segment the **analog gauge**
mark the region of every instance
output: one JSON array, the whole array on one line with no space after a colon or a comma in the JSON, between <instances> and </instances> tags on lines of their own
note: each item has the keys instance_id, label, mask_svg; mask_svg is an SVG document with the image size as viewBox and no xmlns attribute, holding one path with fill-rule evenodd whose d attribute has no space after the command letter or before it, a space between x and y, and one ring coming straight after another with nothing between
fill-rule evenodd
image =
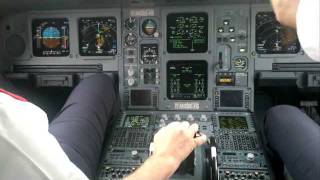
<instances>
[{"instance_id":1,"label":"analog gauge","mask_svg":"<svg viewBox=\"0 0 320 180\"><path fill-rule=\"evenodd\" d=\"M141 64L158 64L158 44L141 44Z\"/></svg>"},{"instance_id":2,"label":"analog gauge","mask_svg":"<svg viewBox=\"0 0 320 180\"><path fill-rule=\"evenodd\" d=\"M149 36L153 35L157 30L157 22L156 24L155 20L151 19L145 19L142 24L142 29L143 33Z\"/></svg>"},{"instance_id":3,"label":"analog gauge","mask_svg":"<svg viewBox=\"0 0 320 180\"><path fill-rule=\"evenodd\" d=\"M69 23L67 19L65 18L52 18L47 19L34 19L32 22L33 45L33 54L40 57L47 56L65 56L69 55L70 52L69 47Z\"/></svg>"},{"instance_id":4,"label":"analog gauge","mask_svg":"<svg viewBox=\"0 0 320 180\"><path fill-rule=\"evenodd\" d=\"M126 19L125 22L125 28L128 30L132 30L136 29L136 26L137 22L136 18L132 17L130 17Z\"/></svg>"},{"instance_id":5,"label":"analog gauge","mask_svg":"<svg viewBox=\"0 0 320 180\"><path fill-rule=\"evenodd\" d=\"M137 42L137 36L136 35L132 33L127 33L129 34L125 36L125 44L128 46L134 46Z\"/></svg>"},{"instance_id":6,"label":"analog gauge","mask_svg":"<svg viewBox=\"0 0 320 180\"><path fill-rule=\"evenodd\" d=\"M81 56L112 56L116 55L117 51L117 25L115 17L95 17L91 18L81 18L79 21L79 50Z\"/></svg>"}]
</instances>

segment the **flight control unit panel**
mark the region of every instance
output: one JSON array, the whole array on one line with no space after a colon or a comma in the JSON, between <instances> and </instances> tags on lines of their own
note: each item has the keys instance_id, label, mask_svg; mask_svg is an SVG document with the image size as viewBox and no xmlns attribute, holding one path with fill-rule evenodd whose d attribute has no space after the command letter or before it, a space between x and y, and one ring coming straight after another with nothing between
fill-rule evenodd
<instances>
[{"instance_id":1,"label":"flight control unit panel","mask_svg":"<svg viewBox=\"0 0 320 180\"><path fill-rule=\"evenodd\" d=\"M290 70L295 71L300 67L316 67L306 56L297 38L296 32L279 24L269 5L263 4L212 4L192 6L163 6L143 8L130 8L126 7L113 9L30 12L5 18L1 22L0 39L5 40L0 45L0 51L10 63L10 77L21 79L34 78L37 87L73 87L77 77L83 78L95 73L113 72L119 83L119 91L121 102L121 114L108 134L96 180L122 179L140 166L150 156L150 145L156 132L162 127L174 121L186 121L199 124L200 132L205 134L214 143L196 148L181 165L171 179L201 180L272 179L272 174L265 156L254 117L254 78L256 74L266 72L287 74ZM213 144L216 148L217 156L215 160L210 159ZM307 62L302 66L300 61ZM314 74L310 74L312 80Z\"/></svg>"}]
</instances>

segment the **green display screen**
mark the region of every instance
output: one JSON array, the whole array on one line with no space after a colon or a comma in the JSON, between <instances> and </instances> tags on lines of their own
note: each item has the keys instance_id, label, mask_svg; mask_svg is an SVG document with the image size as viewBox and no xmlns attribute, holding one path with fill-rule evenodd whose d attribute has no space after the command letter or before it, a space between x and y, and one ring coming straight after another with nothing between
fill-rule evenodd
<instances>
[{"instance_id":1,"label":"green display screen","mask_svg":"<svg viewBox=\"0 0 320 180\"><path fill-rule=\"evenodd\" d=\"M219 119L220 128L229 129L248 129L248 125L245 117L241 116L220 116Z\"/></svg>"},{"instance_id":2,"label":"green display screen","mask_svg":"<svg viewBox=\"0 0 320 180\"><path fill-rule=\"evenodd\" d=\"M170 53L203 53L207 52L208 48L208 14L204 12L197 12L193 13L172 13L167 15L167 51Z\"/></svg>"},{"instance_id":3,"label":"green display screen","mask_svg":"<svg viewBox=\"0 0 320 180\"><path fill-rule=\"evenodd\" d=\"M127 127L144 128L148 127L151 119L151 117L147 115L127 115L125 118L125 122L124 126Z\"/></svg>"}]
</instances>

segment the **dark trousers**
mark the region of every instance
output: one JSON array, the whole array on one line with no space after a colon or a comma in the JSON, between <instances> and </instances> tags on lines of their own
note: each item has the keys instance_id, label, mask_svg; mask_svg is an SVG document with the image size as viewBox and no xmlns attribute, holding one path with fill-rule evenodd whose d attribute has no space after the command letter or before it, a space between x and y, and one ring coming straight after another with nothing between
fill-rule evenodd
<instances>
[{"instance_id":1,"label":"dark trousers","mask_svg":"<svg viewBox=\"0 0 320 180\"><path fill-rule=\"evenodd\" d=\"M109 76L101 74L97 74L83 80L73 91L67 100L64 106L50 125L49 132L55 136L64 151L72 162L87 175L87 178L94 179L98 166L107 125L110 124L110 120L117 116L119 109L119 102L114 83Z\"/></svg>"},{"instance_id":2,"label":"dark trousers","mask_svg":"<svg viewBox=\"0 0 320 180\"><path fill-rule=\"evenodd\" d=\"M266 141L267 151L273 162L278 164L283 163L294 180L320 180L320 126L297 108L292 106L282 105L271 108L268 112L267 112L264 125L264 134ZM276 171L280 169L282 167L277 167Z\"/></svg>"}]
</instances>

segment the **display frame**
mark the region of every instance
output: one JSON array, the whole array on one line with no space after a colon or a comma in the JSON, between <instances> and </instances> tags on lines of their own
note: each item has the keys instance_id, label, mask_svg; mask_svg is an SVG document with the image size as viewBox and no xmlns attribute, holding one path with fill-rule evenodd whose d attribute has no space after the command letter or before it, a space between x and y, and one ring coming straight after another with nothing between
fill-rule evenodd
<instances>
[{"instance_id":1,"label":"display frame","mask_svg":"<svg viewBox=\"0 0 320 180\"><path fill-rule=\"evenodd\" d=\"M87 57L93 56L108 57L116 56L118 53L119 46L118 41L118 34L117 29L118 31L117 23L118 19L114 16L110 15L112 16L98 16L92 17L94 16L86 17L80 17L77 19L78 33L78 51L80 56ZM81 20L83 20L88 19L86 20L93 19L102 19L105 18L105 20L114 19L115 21L115 36L116 42L115 53L111 55L105 54L107 53L97 54L86 54L81 52L81 46L80 46L82 42L81 40L84 39L81 36Z\"/></svg>"},{"instance_id":2,"label":"display frame","mask_svg":"<svg viewBox=\"0 0 320 180\"><path fill-rule=\"evenodd\" d=\"M255 33L256 15L257 13L263 11L273 11L273 10L270 4L255 4L251 6L251 25L252 23L251 30L250 42L251 44L251 58L255 61L254 66L254 68L256 72L265 71L273 71L273 63L314 63L314 61L307 56L302 48L301 49L297 54L259 54L255 51L256 31Z\"/></svg>"},{"instance_id":3,"label":"display frame","mask_svg":"<svg viewBox=\"0 0 320 180\"><path fill-rule=\"evenodd\" d=\"M265 10L267 11L260 11L255 13L255 20L252 26L254 26L255 38L254 49L256 53L263 56L274 55L294 55L299 53L302 49L301 45L299 41L297 32L294 32L294 29L287 27L286 27L278 22L277 21L276 16L273 11L269 11ZM260 49L260 51L258 47L259 45L258 40L260 39L260 35L258 39L258 35L257 33L259 29L257 29L257 19L259 14L264 14L262 15L268 14L273 15L274 20L276 21L275 24L283 29L283 31L287 31L295 34L296 40L291 43L291 44L296 43L296 46L297 50L293 52L289 52L289 50L285 51L280 51L276 52L275 50L267 50ZM265 51L266 52L261 52L261 51ZM293 46L292 44L290 47Z\"/></svg>"},{"instance_id":4,"label":"display frame","mask_svg":"<svg viewBox=\"0 0 320 180\"><path fill-rule=\"evenodd\" d=\"M53 58L58 57L66 57L70 55L71 53L71 44L70 30L71 30L70 26L70 22L69 18L65 17L40 17L42 18L36 17L38 18L32 18L30 22L31 30L31 47L32 55L36 57L42 58L53 57ZM55 49L57 49L58 50L51 49L47 47L36 48L37 44L37 39L36 39L38 31L39 26L43 26L47 28L39 33L41 33L40 37L37 38L41 40L41 43L43 43L43 37L42 33L49 27L54 28L58 31L60 38L63 36L60 34L62 31L62 27L67 27L65 29L66 39L64 40L66 44L65 45L66 47L64 53L61 47ZM51 24L49 25L45 25L45 23ZM58 29L57 26L61 26ZM63 40L59 40L61 44L61 42ZM59 24L57 25L55 27L55 24ZM61 45L56 45L59 46ZM59 53L60 50L60 55ZM47 54L50 53L52 54Z\"/></svg>"},{"instance_id":5,"label":"display frame","mask_svg":"<svg viewBox=\"0 0 320 180\"><path fill-rule=\"evenodd\" d=\"M209 29L210 24L209 15L207 12L203 11L191 12L192 11L188 12L173 12L166 14L166 18L165 16L166 22L166 27L165 25L166 33L166 51L171 54L191 54L204 53L208 52L209 48ZM198 17L206 18L204 19L204 23L206 23L206 25L204 27L204 34L202 34L206 37L204 39L205 43L201 44L201 46L194 50L196 52L192 52L190 48L189 49L189 50L170 47L169 48L169 44L174 44L174 42L170 43L170 40L174 41L173 40L175 39L169 39L169 32L168 32L170 28L169 25L169 18L170 20L173 18L177 19L179 18L179 14L182 16L188 17L189 18L196 15L200 15ZM191 46L193 46L193 41L196 39L191 39L187 41L191 41ZM202 47L203 44L206 47ZM173 17L168 17L170 16L175 16ZM180 40L182 39L184 38L180 38ZM183 43L181 44L185 44L187 43Z\"/></svg>"},{"instance_id":6,"label":"display frame","mask_svg":"<svg viewBox=\"0 0 320 180\"><path fill-rule=\"evenodd\" d=\"M166 41L167 37L166 18L168 14L173 13L182 12L180 13L191 12L204 12L208 14L208 20L209 24L208 31L211 32L215 29L215 19L214 19L216 11L215 8L208 6L203 6L195 5L191 8L187 8L182 6L172 6L161 9L160 15L162 24L161 28L160 55L162 60L160 62L161 67L166 67L167 62L170 60L196 60L194 59L202 60L206 60L208 64L209 71L213 70L214 64L215 63L214 56L216 50L214 43L208 43L208 51L205 53L167 53L167 45ZM162 82L167 82L167 72L166 68L162 68L162 70L160 78L160 83L159 110L163 110L192 111L209 111L213 109L213 105L212 101L213 95L212 91L209 89L214 86L214 82L208 81L208 95L207 99L203 100L171 100L167 98L167 88ZM209 33L208 36L208 42L214 42L215 33ZM214 79L214 73L208 73L208 79Z\"/></svg>"},{"instance_id":7,"label":"display frame","mask_svg":"<svg viewBox=\"0 0 320 180\"><path fill-rule=\"evenodd\" d=\"M206 100L208 97L208 73L209 75L208 65L207 61L203 60L172 60L168 61L166 66L167 72L166 74L167 80L166 84L167 88L166 92L168 100L182 100L186 101L195 100ZM200 74L203 75L205 79L204 83L204 93L206 93L204 97L191 97L188 93L178 92L174 94L180 94L183 96L181 97L169 97L173 94L170 95L169 93L171 86L168 85L169 78L170 74L169 69L172 69L168 67L171 65L169 64L176 64L178 66L178 64L182 64L183 65L179 65L180 68L182 68L184 63L184 65L189 65L194 64L194 66L190 66L191 68L195 67L195 65L198 65L202 66L200 70L197 69L197 72L204 70L205 70L204 74ZM183 77L183 79L187 79L187 77ZM183 71L182 69L179 69L179 71ZM178 89L181 89L181 87L178 87ZM191 77L194 78L194 77L195 76ZM186 69L183 70L185 71Z\"/></svg>"},{"instance_id":8,"label":"display frame","mask_svg":"<svg viewBox=\"0 0 320 180\"><path fill-rule=\"evenodd\" d=\"M232 87L228 87L224 86L226 87L217 87L213 89L214 98L213 102L214 106L214 109L218 110L235 111L247 111L251 109L253 104L254 95L251 89L250 88ZM241 91L242 93L241 102L242 102L241 106L221 106L221 91Z\"/></svg>"}]
</instances>

